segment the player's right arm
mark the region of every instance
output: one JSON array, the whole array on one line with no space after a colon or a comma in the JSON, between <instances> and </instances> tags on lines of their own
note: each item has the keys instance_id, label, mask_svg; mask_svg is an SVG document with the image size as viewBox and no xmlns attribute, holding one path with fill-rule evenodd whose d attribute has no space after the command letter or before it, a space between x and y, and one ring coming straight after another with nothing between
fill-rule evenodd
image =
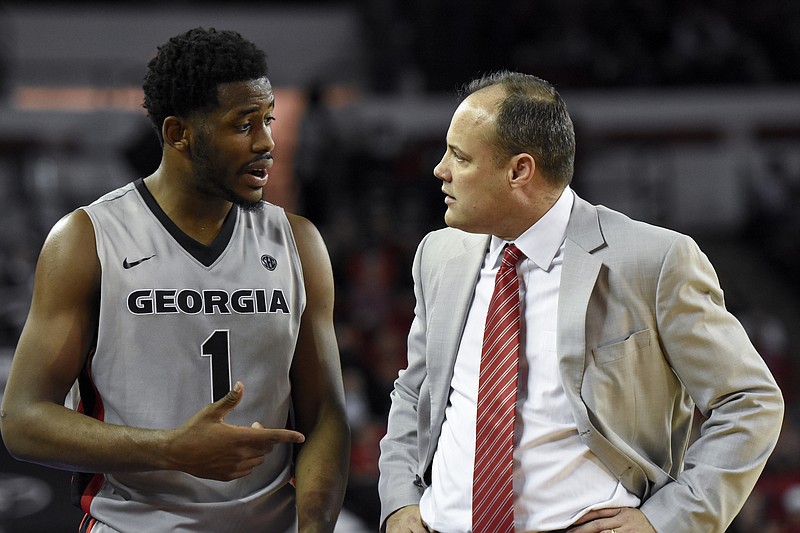
<instances>
[{"instance_id":1,"label":"player's right arm","mask_svg":"<svg viewBox=\"0 0 800 533\"><path fill-rule=\"evenodd\" d=\"M96 250L93 226L85 211L77 210L58 222L47 238L37 263L31 307L17 347L0 411L0 429L7 448L15 458L52 467L85 472L141 471L165 469L184 471L199 477L226 480L242 477L263 461L263 457L276 442L300 442L303 435L286 430L243 428L224 423L223 418L241 399L244 390L238 387L216 403L207 405L182 426L173 430L152 430L108 424L64 407L65 398L81 370L94 341L98 322L101 270Z\"/></svg>"}]
</instances>

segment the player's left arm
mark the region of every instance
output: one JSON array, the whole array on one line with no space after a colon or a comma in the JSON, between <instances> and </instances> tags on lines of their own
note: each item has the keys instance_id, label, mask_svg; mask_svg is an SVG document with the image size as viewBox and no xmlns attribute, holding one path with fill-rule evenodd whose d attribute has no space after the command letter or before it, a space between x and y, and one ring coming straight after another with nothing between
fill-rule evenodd
<instances>
[{"instance_id":1,"label":"player's left arm","mask_svg":"<svg viewBox=\"0 0 800 533\"><path fill-rule=\"evenodd\" d=\"M331 264L325 244L315 226L302 217L289 215L303 268L307 300L290 375L297 430L306 436L305 442L299 446L295 467L298 521L300 532L332 532L344 499L349 469L350 433L346 415L340 358L333 323L334 287Z\"/></svg>"}]
</instances>

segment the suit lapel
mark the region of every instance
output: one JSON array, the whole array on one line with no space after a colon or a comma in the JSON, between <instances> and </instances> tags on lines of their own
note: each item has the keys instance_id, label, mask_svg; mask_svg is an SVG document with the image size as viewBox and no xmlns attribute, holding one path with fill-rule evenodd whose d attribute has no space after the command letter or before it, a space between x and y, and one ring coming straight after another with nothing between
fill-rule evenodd
<instances>
[{"instance_id":1,"label":"suit lapel","mask_svg":"<svg viewBox=\"0 0 800 533\"><path fill-rule=\"evenodd\" d=\"M487 236L468 235L462 240L463 252L454 256L445 263L439 274L440 285L435 294L435 302L430 318L428 341L429 345L428 369L431 391L431 428L434 434L431 442L438 441L438 434L444 419L445 409L448 401L456 356L472 299L489 240Z\"/></svg>"},{"instance_id":2,"label":"suit lapel","mask_svg":"<svg viewBox=\"0 0 800 533\"><path fill-rule=\"evenodd\" d=\"M567 230L567 236L559 296L557 349L559 356L559 364L565 390L571 399L578 399L584 370L586 322L588 304L603 263L591 253L605 244L599 222L596 208L576 195L574 204Z\"/></svg>"}]
</instances>

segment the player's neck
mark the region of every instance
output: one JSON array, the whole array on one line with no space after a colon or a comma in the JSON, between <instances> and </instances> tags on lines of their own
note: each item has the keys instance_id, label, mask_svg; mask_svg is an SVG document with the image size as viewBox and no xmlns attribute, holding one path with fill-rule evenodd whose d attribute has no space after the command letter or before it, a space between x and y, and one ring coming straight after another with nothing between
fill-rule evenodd
<instances>
[{"instance_id":1,"label":"player's neck","mask_svg":"<svg viewBox=\"0 0 800 533\"><path fill-rule=\"evenodd\" d=\"M196 190L184 185L182 181L166 178L163 167L158 169L155 173L145 179L145 185L166 215L187 235L204 244L210 244L218 235L231 208L233 203L216 196L200 194Z\"/></svg>"}]
</instances>

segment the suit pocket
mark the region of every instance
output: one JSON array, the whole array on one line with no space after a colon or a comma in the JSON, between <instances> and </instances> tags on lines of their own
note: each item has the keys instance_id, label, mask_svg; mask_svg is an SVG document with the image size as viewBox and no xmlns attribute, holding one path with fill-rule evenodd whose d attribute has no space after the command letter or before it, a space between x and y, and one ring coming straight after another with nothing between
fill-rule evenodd
<instances>
[{"instance_id":1,"label":"suit pocket","mask_svg":"<svg viewBox=\"0 0 800 533\"><path fill-rule=\"evenodd\" d=\"M651 340L651 333L650 329L645 329L629 335L626 339L606 345L595 348L592 351L595 362L598 366L611 363L618 360L623 359L637 352L642 349L650 346Z\"/></svg>"}]
</instances>

